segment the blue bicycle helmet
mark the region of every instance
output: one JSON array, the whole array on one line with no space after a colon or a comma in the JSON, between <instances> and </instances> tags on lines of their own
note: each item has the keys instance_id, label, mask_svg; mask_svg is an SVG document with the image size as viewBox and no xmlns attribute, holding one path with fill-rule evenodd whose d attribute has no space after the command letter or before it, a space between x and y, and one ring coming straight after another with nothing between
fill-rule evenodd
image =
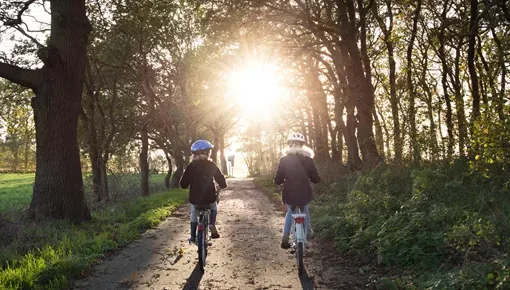
<instances>
[{"instance_id":1,"label":"blue bicycle helmet","mask_svg":"<svg viewBox=\"0 0 510 290\"><path fill-rule=\"evenodd\" d=\"M206 151L210 150L215 147L208 141L206 140L198 140L194 142L191 147L191 152L193 153L201 151Z\"/></svg>"}]
</instances>

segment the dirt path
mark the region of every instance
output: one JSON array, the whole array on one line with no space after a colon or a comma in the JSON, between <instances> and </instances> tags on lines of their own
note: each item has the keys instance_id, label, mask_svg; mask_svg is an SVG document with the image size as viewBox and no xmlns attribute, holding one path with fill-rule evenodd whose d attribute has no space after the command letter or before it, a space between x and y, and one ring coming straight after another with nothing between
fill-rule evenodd
<instances>
[{"instance_id":1,"label":"dirt path","mask_svg":"<svg viewBox=\"0 0 510 290\"><path fill-rule=\"evenodd\" d=\"M76 282L76 289L319 289L361 289L365 278L358 275L357 267L346 266L346 262L328 254L332 251L323 248L316 242L308 249L305 258L307 274L302 277L298 277L295 257L289 251L281 249L279 245L283 220L283 214L277 211L273 203L247 179L229 180L229 188L221 193L221 200L219 205L218 226L221 238L214 241L210 248L206 272L202 275L198 269L196 247L187 243L189 232L189 210L187 206L181 208L158 227L145 233L140 239L134 242L117 254L107 259L93 269L91 275L87 278ZM185 252L179 254L181 247Z\"/></svg>"}]
</instances>

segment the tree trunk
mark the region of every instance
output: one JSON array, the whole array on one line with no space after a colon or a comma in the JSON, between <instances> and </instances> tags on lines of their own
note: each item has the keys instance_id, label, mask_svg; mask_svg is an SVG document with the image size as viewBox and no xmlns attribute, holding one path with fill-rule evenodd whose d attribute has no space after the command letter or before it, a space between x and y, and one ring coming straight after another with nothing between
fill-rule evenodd
<instances>
[{"instance_id":1,"label":"tree trunk","mask_svg":"<svg viewBox=\"0 0 510 290\"><path fill-rule=\"evenodd\" d=\"M168 170L166 175L164 179L165 188L170 189L171 189L170 178L171 180L172 174L172 170L173 172L172 165L172 161L170 156L167 152L165 155L168 165Z\"/></svg>"},{"instance_id":2,"label":"tree trunk","mask_svg":"<svg viewBox=\"0 0 510 290\"><path fill-rule=\"evenodd\" d=\"M107 165L109 157L107 153L101 159L100 167L101 175L101 200L105 202L109 202L109 187L108 176L107 171L108 165Z\"/></svg>"},{"instance_id":3,"label":"tree trunk","mask_svg":"<svg viewBox=\"0 0 510 290\"><path fill-rule=\"evenodd\" d=\"M87 41L90 25L86 16L85 1L53 0L51 4L51 32L48 47L39 53L45 64L42 70L44 80L36 86L36 96L32 100L36 130L36 174L30 211L36 218L63 218L76 222L82 222L91 218L90 213L85 200L77 136L78 117L80 112L83 86Z\"/></svg>"},{"instance_id":4,"label":"tree trunk","mask_svg":"<svg viewBox=\"0 0 510 290\"><path fill-rule=\"evenodd\" d=\"M361 58L360 51L357 45L356 25L349 22L346 9L349 8L349 15L355 15L353 0L348 0L346 7L343 3L339 3L339 10L343 35L342 43L347 47L348 54L343 53L346 59L350 60L350 64L354 78L354 80L349 79L352 89L352 94L356 101L356 106L359 118L358 133L358 139L360 146L365 154L364 162L367 167L373 167L377 165L382 161L376 147L373 134L373 123L372 114L374 107L374 97L367 84Z\"/></svg>"},{"instance_id":5,"label":"tree trunk","mask_svg":"<svg viewBox=\"0 0 510 290\"><path fill-rule=\"evenodd\" d=\"M149 175L148 152L148 135L147 131L146 126L143 126L141 132L141 138L142 144L140 153L139 158L140 169L141 187L141 196L149 196Z\"/></svg>"},{"instance_id":6,"label":"tree trunk","mask_svg":"<svg viewBox=\"0 0 510 290\"><path fill-rule=\"evenodd\" d=\"M373 113L374 117L374 121L376 137L376 144L378 152L381 154L381 158L385 159L384 150L384 137L381 124L379 119L375 110L374 111Z\"/></svg>"},{"instance_id":7,"label":"tree trunk","mask_svg":"<svg viewBox=\"0 0 510 290\"><path fill-rule=\"evenodd\" d=\"M181 152L182 151L176 150L174 150L174 160L176 164L176 170L173 175L171 181L171 188L180 188L180 180L183 174L184 170L184 157Z\"/></svg>"},{"instance_id":8,"label":"tree trunk","mask_svg":"<svg viewBox=\"0 0 510 290\"><path fill-rule=\"evenodd\" d=\"M443 93L446 105L446 124L448 137L447 148L447 152L446 156L449 161L452 158L453 154L454 141L453 120L453 113L452 109L451 100L448 91L448 83L447 78L449 69L446 57L445 44L445 28L442 28L439 33L439 44L440 46L438 52L442 67L441 76L441 80ZM443 8L442 16L441 17L442 21L446 21L447 5L449 4L445 1Z\"/></svg>"},{"instance_id":9,"label":"tree trunk","mask_svg":"<svg viewBox=\"0 0 510 290\"><path fill-rule=\"evenodd\" d=\"M348 154L347 167L351 170L357 170L361 168L361 160L359 156L359 150L358 143L356 137L356 119L354 113L354 106L348 101L346 105L347 119L347 124L343 126L343 119L342 121L343 133L345 141L347 146Z\"/></svg>"},{"instance_id":10,"label":"tree trunk","mask_svg":"<svg viewBox=\"0 0 510 290\"><path fill-rule=\"evenodd\" d=\"M497 105L496 109L499 117L502 122L505 118L504 113L504 108L506 93L506 85L507 65L505 61L505 50L501 41L494 28L495 27L491 27L491 33L494 40L498 49L498 63L501 68L501 74L500 91L497 100ZM497 98L494 95L493 98Z\"/></svg>"},{"instance_id":11,"label":"tree trunk","mask_svg":"<svg viewBox=\"0 0 510 290\"><path fill-rule=\"evenodd\" d=\"M214 161L213 162L217 163L218 158L219 144L219 133L217 130L213 129L211 129L211 130L213 134L213 149L211 150L211 154L210 158Z\"/></svg>"},{"instance_id":12,"label":"tree trunk","mask_svg":"<svg viewBox=\"0 0 510 290\"><path fill-rule=\"evenodd\" d=\"M369 10L363 6L363 0L358 0L359 17L360 35L360 50L363 64L364 68L366 85L371 95L371 98L374 99L374 88L372 82L372 78L371 65L370 58L368 54L367 43L367 27L366 16ZM386 158L385 157L384 150L384 142L381 125L374 107L373 112L374 122L376 133L376 146L379 153L382 159ZM375 5L373 3L368 5Z\"/></svg>"},{"instance_id":13,"label":"tree trunk","mask_svg":"<svg viewBox=\"0 0 510 290\"><path fill-rule=\"evenodd\" d=\"M225 145L224 134L220 136L219 143L220 158L221 166L221 170L224 175L228 175L227 158L226 160L225 151Z\"/></svg>"},{"instance_id":14,"label":"tree trunk","mask_svg":"<svg viewBox=\"0 0 510 290\"><path fill-rule=\"evenodd\" d=\"M309 105L306 105L305 111L309 136L308 141L309 139L309 143L308 143L310 148L315 149L314 151L317 151L316 144L315 140L316 140L315 134L315 129L313 125L312 114L311 110Z\"/></svg>"},{"instance_id":15,"label":"tree trunk","mask_svg":"<svg viewBox=\"0 0 510 290\"><path fill-rule=\"evenodd\" d=\"M30 139L27 138L24 145L24 171L26 172L28 171L28 167L30 148Z\"/></svg>"},{"instance_id":16,"label":"tree trunk","mask_svg":"<svg viewBox=\"0 0 510 290\"><path fill-rule=\"evenodd\" d=\"M459 154L461 157L465 155L465 147L467 135L466 121L465 114L464 101L462 91L462 83L460 79L460 74L461 70L460 65L460 57L462 45L462 42L459 38L459 43L456 48L455 61L454 90L455 88L455 100L457 112L457 117L459 136Z\"/></svg>"},{"instance_id":17,"label":"tree trunk","mask_svg":"<svg viewBox=\"0 0 510 290\"><path fill-rule=\"evenodd\" d=\"M468 54L468 68L471 80L472 100L472 126L480 115L480 94L478 84L478 76L476 71L475 60L475 52L476 38L478 31L478 0L470 0L470 16L469 31Z\"/></svg>"},{"instance_id":18,"label":"tree trunk","mask_svg":"<svg viewBox=\"0 0 510 290\"><path fill-rule=\"evenodd\" d=\"M324 106L327 110L326 104L320 104L326 101L326 97L322 88L322 85L319 79L318 71L314 63L309 63L309 72L308 76L309 86L308 99L312 109L313 121L313 125L315 133L315 142L317 149L316 159L320 162L324 162L330 159L328 147L328 134L327 123L324 119L324 112L323 114Z\"/></svg>"},{"instance_id":19,"label":"tree trunk","mask_svg":"<svg viewBox=\"0 0 510 290\"><path fill-rule=\"evenodd\" d=\"M416 117L415 103L416 95L416 90L414 87L412 77L412 54L414 46L414 42L416 37L417 31L417 26L418 20L420 16L421 6L422 1L418 0L416 5L417 5L414 13L412 29L411 34L411 38L408 45L406 59L407 57L407 66L406 75L407 87L409 95L409 110L410 132L410 139L412 152L413 162L418 164L420 160L420 148L417 140ZM426 67L424 67L424 71L426 71Z\"/></svg>"},{"instance_id":20,"label":"tree trunk","mask_svg":"<svg viewBox=\"0 0 510 290\"><path fill-rule=\"evenodd\" d=\"M97 202L101 201L102 197L102 183L101 166L101 162L100 157L97 151L97 148L92 148L89 143L89 157L91 162L92 172L92 189L96 202Z\"/></svg>"},{"instance_id":21,"label":"tree trunk","mask_svg":"<svg viewBox=\"0 0 510 290\"><path fill-rule=\"evenodd\" d=\"M402 160L403 146L399 114L399 102L396 90L396 65L394 53L393 32L393 13L391 0L386 0L386 9L389 19L389 27L386 26L386 19L382 19L379 15L377 4L375 2L372 6L374 14L384 35L384 42L387 49L389 68L389 79L390 101L393 124L394 156L394 161L401 164Z\"/></svg>"}]
</instances>

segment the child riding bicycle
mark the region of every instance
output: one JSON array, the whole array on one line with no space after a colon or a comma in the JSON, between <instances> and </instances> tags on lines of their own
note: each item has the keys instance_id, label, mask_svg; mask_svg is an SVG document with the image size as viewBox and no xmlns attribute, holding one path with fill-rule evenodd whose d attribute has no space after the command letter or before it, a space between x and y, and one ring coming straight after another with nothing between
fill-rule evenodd
<instances>
[{"instance_id":1,"label":"child riding bicycle","mask_svg":"<svg viewBox=\"0 0 510 290\"><path fill-rule=\"evenodd\" d=\"M191 205L191 233L190 242L195 242L198 223L196 206L200 206L209 205L211 210L209 224L209 229L213 239L219 238L220 236L215 226L217 215L217 193L214 182L215 180L222 189L227 188L227 184L224 176L214 162L209 158L210 152L213 147L211 143L205 140L197 140L191 145L192 158L192 162L187 166L183 175L180 181L180 186L185 189L190 187L189 196L189 201Z\"/></svg>"},{"instance_id":2,"label":"child riding bicycle","mask_svg":"<svg viewBox=\"0 0 510 290\"><path fill-rule=\"evenodd\" d=\"M310 237L312 233L310 225L310 215L308 205L312 198L312 189L310 183L319 183L321 179L318 174L315 164L313 160L314 153L309 147L305 146L305 140L303 135L299 133L291 133L287 140L288 147L286 151L286 155L281 158L274 178L274 182L277 186L283 184L282 199L287 208L284 225L281 246L284 250L290 248L289 238L292 221L292 206L303 206L306 217L306 229Z\"/></svg>"}]
</instances>

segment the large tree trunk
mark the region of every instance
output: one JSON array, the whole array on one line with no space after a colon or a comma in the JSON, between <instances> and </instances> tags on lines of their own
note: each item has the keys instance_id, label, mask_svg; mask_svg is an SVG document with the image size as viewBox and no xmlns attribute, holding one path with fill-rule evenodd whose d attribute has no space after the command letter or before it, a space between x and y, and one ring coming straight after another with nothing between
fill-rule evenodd
<instances>
[{"instance_id":1,"label":"large tree trunk","mask_svg":"<svg viewBox=\"0 0 510 290\"><path fill-rule=\"evenodd\" d=\"M141 138L142 144L139 159L140 168L141 194L143 196L149 196L149 175L148 152L148 135L147 130L144 125L140 133L141 133Z\"/></svg>"},{"instance_id":2,"label":"large tree trunk","mask_svg":"<svg viewBox=\"0 0 510 290\"><path fill-rule=\"evenodd\" d=\"M85 1L53 0L51 4L51 33L48 48L39 54L45 64L42 70L43 76L43 82L38 84L35 89L36 95L32 100L36 130L36 140L37 148L36 155L37 163L36 174L30 211L37 218L63 218L76 222L84 221L91 218L85 199L77 138L77 127L82 95L87 41L90 25L85 13Z\"/></svg>"}]
</instances>

